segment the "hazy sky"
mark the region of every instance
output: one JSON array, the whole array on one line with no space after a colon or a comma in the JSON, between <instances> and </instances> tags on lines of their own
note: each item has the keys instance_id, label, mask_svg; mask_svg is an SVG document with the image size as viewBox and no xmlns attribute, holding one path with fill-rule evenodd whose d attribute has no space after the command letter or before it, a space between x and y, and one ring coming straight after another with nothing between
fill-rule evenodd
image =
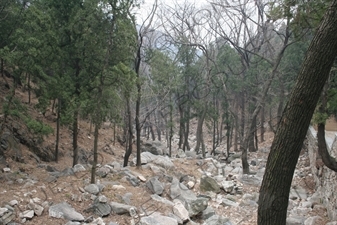
<instances>
[{"instance_id":1,"label":"hazy sky","mask_svg":"<svg viewBox=\"0 0 337 225\"><path fill-rule=\"evenodd\" d=\"M207 0L158 0L158 5L163 4L173 6L177 3L180 4L184 4L185 2L194 3L197 5L195 6L202 6L202 5L207 3ZM137 18L141 19L140 20L150 13L155 0L144 0L144 2L145 3L141 4L140 10L137 10Z\"/></svg>"}]
</instances>

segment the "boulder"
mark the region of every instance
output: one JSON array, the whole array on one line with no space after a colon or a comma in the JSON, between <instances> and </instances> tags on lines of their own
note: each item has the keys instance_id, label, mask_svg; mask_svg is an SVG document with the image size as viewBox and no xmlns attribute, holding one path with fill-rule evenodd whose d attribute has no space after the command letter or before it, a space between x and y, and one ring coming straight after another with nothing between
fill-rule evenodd
<instances>
[{"instance_id":1,"label":"boulder","mask_svg":"<svg viewBox=\"0 0 337 225\"><path fill-rule=\"evenodd\" d=\"M57 218L63 218L67 220L74 221L84 221L84 217L80 213L76 212L74 208L67 203L65 202L63 202L58 204L50 206L49 209L49 216Z\"/></svg>"},{"instance_id":2,"label":"boulder","mask_svg":"<svg viewBox=\"0 0 337 225\"><path fill-rule=\"evenodd\" d=\"M178 225L178 223L176 219L170 217L159 215L161 214L155 213L149 216L143 217L142 217L140 221L140 225Z\"/></svg>"},{"instance_id":3,"label":"boulder","mask_svg":"<svg viewBox=\"0 0 337 225\"><path fill-rule=\"evenodd\" d=\"M130 209L135 207L128 205L115 202L110 202L110 206L113 212L120 215L125 214L130 214Z\"/></svg>"},{"instance_id":4,"label":"boulder","mask_svg":"<svg viewBox=\"0 0 337 225\"><path fill-rule=\"evenodd\" d=\"M152 177L147 183L146 181L146 185L150 190L153 194L161 195L163 193L164 189L164 188L163 184L159 181L157 177Z\"/></svg>"},{"instance_id":5,"label":"boulder","mask_svg":"<svg viewBox=\"0 0 337 225\"><path fill-rule=\"evenodd\" d=\"M217 193L221 192L220 191L220 187L218 183L212 178L208 176L207 176L200 178L200 190L205 192L210 191Z\"/></svg>"}]
</instances>

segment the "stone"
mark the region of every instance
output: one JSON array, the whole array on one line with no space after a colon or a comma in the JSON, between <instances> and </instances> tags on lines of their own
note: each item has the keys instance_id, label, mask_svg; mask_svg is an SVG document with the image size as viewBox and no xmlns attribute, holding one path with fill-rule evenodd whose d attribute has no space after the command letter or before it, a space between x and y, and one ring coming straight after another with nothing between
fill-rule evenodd
<instances>
[{"instance_id":1,"label":"stone","mask_svg":"<svg viewBox=\"0 0 337 225\"><path fill-rule=\"evenodd\" d=\"M159 181L157 177L152 177L146 184L146 185L150 190L153 194L161 195L163 193L164 189L164 188L163 184Z\"/></svg>"},{"instance_id":2,"label":"stone","mask_svg":"<svg viewBox=\"0 0 337 225\"><path fill-rule=\"evenodd\" d=\"M16 215L12 212L9 212L5 214L0 218L0 224L8 224L15 219Z\"/></svg>"},{"instance_id":3,"label":"stone","mask_svg":"<svg viewBox=\"0 0 337 225\"><path fill-rule=\"evenodd\" d=\"M224 198L223 200L222 198L222 203L221 204L225 206L237 207L240 205L238 203L233 201L226 198Z\"/></svg>"},{"instance_id":4,"label":"stone","mask_svg":"<svg viewBox=\"0 0 337 225\"><path fill-rule=\"evenodd\" d=\"M194 192L188 189L184 184L180 183L178 179L174 177L171 184L170 189L170 195L171 199L177 199L175 198L182 200L183 202L187 201L196 200L197 198Z\"/></svg>"},{"instance_id":5,"label":"stone","mask_svg":"<svg viewBox=\"0 0 337 225\"><path fill-rule=\"evenodd\" d=\"M4 173L9 172L12 170L10 168L6 167L7 168L3 168L3 172L6 172Z\"/></svg>"},{"instance_id":6,"label":"stone","mask_svg":"<svg viewBox=\"0 0 337 225\"><path fill-rule=\"evenodd\" d=\"M101 203L106 203L108 200L106 196L105 195L101 195L97 197L97 201Z\"/></svg>"},{"instance_id":7,"label":"stone","mask_svg":"<svg viewBox=\"0 0 337 225\"><path fill-rule=\"evenodd\" d=\"M149 216L143 217L140 220L140 225L178 225L178 223L176 219L170 217L159 215L161 214L155 213Z\"/></svg>"},{"instance_id":8,"label":"stone","mask_svg":"<svg viewBox=\"0 0 337 225\"><path fill-rule=\"evenodd\" d=\"M235 185L233 181L225 181L225 180L221 182L221 185L225 192L227 193L231 193L233 190Z\"/></svg>"},{"instance_id":9,"label":"stone","mask_svg":"<svg viewBox=\"0 0 337 225\"><path fill-rule=\"evenodd\" d=\"M58 204L50 206L49 209L49 216L57 218L63 218L67 220L74 221L84 221L84 217L80 213L76 212L74 208L67 203L65 202L63 202Z\"/></svg>"},{"instance_id":10,"label":"stone","mask_svg":"<svg viewBox=\"0 0 337 225\"><path fill-rule=\"evenodd\" d=\"M185 153L182 149L178 149L178 151L176 157L179 158L186 158L186 154Z\"/></svg>"},{"instance_id":11,"label":"stone","mask_svg":"<svg viewBox=\"0 0 337 225\"><path fill-rule=\"evenodd\" d=\"M146 182L146 178L142 175L139 175L137 176L140 181L145 182Z\"/></svg>"},{"instance_id":12,"label":"stone","mask_svg":"<svg viewBox=\"0 0 337 225\"><path fill-rule=\"evenodd\" d=\"M32 219L34 216L34 210L27 210L19 214L19 217L22 218Z\"/></svg>"},{"instance_id":13,"label":"stone","mask_svg":"<svg viewBox=\"0 0 337 225\"><path fill-rule=\"evenodd\" d=\"M94 184L90 184L86 186L85 185L84 190L90 193L91 194L97 195L100 191L98 185Z\"/></svg>"},{"instance_id":14,"label":"stone","mask_svg":"<svg viewBox=\"0 0 337 225\"><path fill-rule=\"evenodd\" d=\"M201 218L204 220L206 220L211 217L215 215L216 215L215 210L210 206L208 206L202 213Z\"/></svg>"},{"instance_id":15,"label":"stone","mask_svg":"<svg viewBox=\"0 0 337 225\"><path fill-rule=\"evenodd\" d=\"M189 220L189 213L187 209L185 207L180 200L175 200L174 203L173 211L174 215L175 215L180 218L183 222L187 222L185 221Z\"/></svg>"},{"instance_id":16,"label":"stone","mask_svg":"<svg viewBox=\"0 0 337 225\"><path fill-rule=\"evenodd\" d=\"M304 200L308 199L307 198L307 192L304 188L300 187L296 186L298 187L291 188L289 195L289 198L293 200L299 199Z\"/></svg>"},{"instance_id":17,"label":"stone","mask_svg":"<svg viewBox=\"0 0 337 225\"><path fill-rule=\"evenodd\" d=\"M110 202L110 206L113 212L119 215L126 214L130 214L130 210L133 206L128 205L115 202Z\"/></svg>"},{"instance_id":18,"label":"stone","mask_svg":"<svg viewBox=\"0 0 337 225\"><path fill-rule=\"evenodd\" d=\"M104 166L99 168L96 170L96 175L102 178L104 178L111 172L109 168Z\"/></svg>"},{"instance_id":19,"label":"stone","mask_svg":"<svg viewBox=\"0 0 337 225\"><path fill-rule=\"evenodd\" d=\"M212 178L208 176L207 176L200 178L200 190L205 192L210 191L217 193L221 192L220 191L220 187L218 183Z\"/></svg>"},{"instance_id":20,"label":"stone","mask_svg":"<svg viewBox=\"0 0 337 225\"><path fill-rule=\"evenodd\" d=\"M99 202L98 198L96 198L93 204L88 208L83 211L87 212L91 212L101 217L108 216L111 212L111 206L107 203L105 203Z\"/></svg>"},{"instance_id":21,"label":"stone","mask_svg":"<svg viewBox=\"0 0 337 225\"><path fill-rule=\"evenodd\" d=\"M162 167L167 170L169 169L173 169L175 166L171 160L170 158L162 156L158 156L156 160L152 162L155 164Z\"/></svg>"},{"instance_id":22,"label":"stone","mask_svg":"<svg viewBox=\"0 0 337 225\"><path fill-rule=\"evenodd\" d=\"M304 225L312 225L321 224L323 222L323 218L319 216L313 216L308 218L304 221Z\"/></svg>"},{"instance_id":23,"label":"stone","mask_svg":"<svg viewBox=\"0 0 337 225\"><path fill-rule=\"evenodd\" d=\"M332 221L325 224L326 225L337 225L337 221Z\"/></svg>"},{"instance_id":24,"label":"stone","mask_svg":"<svg viewBox=\"0 0 337 225\"><path fill-rule=\"evenodd\" d=\"M204 225L233 225L233 224L229 219L218 215L215 215L211 217L206 220L203 224Z\"/></svg>"},{"instance_id":25,"label":"stone","mask_svg":"<svg viewBox=\"0 0 337 225\"><path fill-rule=\"evenodd\" d=\"M208 205L208 201L209 199L202 197L197 197L197 199L196 200L188 201L185 204L185 206L188 210L190 218L191 217L195 216L199 214L206 209Z\"/></svg>"},{"instance_id":26,"label":"stone","mask_svg":"<svg viewBox=\"0 0 337 225\"><path fill-rule=\"evenodd\" d=\"M81 225L81 223L79 222L68 221L65 225Z\"/></svg>"},{"instance_id":27,"label":"stone","mask_svg":"<svg viewBox=\"0 0 337 225\"><path fill-rule=\"evenodd\" d=\"M8 203L12 206L14 206L18 204L18 201L16 200L12 200Z\"/></svg>"},{"instance_id":28,"label":"stone","mask_svg":"<svg viewBox=\"0 0 337 225\"><path fill-rule=\"evenodd\" d=\"M8 213L8 209L6 208L0 208L0 217L2 217L7 211Z\"/></svg>"},{"instance_id":29,"label":"stone","mask_svg":"<svg viewBox=\"0 0 337 225\"><path fill-rule=\"evenodd\" d=\"M289 216L286 220L286 225L303 225L304 223L304 219L305 219L304 217L296 216Z\"/></svg>"},{"instance_id":30,"label":"stone","mask_svg":"<svg viewBox=\"0 0 337 225\"><path fill-rule=\"evenodd\" d=\"M174 203L170 201L165 198L163 198L155 194L150 196L152 197L151 198L155 201L160 202L169 206L173 207L174 205Z\"/></svg>"},{"instance_id":31,"label":"stone","mask_svg":"<svg viewBox=\"0 0 337 225\"><path fill-rule=\"evenodd\" d=\"M76 164L73 168L74 173L83 172L81 171L86 171L86 170L84 166L80 164Z\"/></svg>"},{"instance_id":32,"label":"stone","mask_svg":"<svg viewBox=\"0 0 337 225\"><path fill-rule=\"evenodd\" d=\"M185 151L185 154L187 158L194 158L192 159L196 158L196 154L197 155L195 151Z\"/></svg>"},{"instance_id":33,"label":"stone","mask_svg":"<svg viewBox=\"0 0 337 225\"><path fill-rule=\"evenodd\" d=\"M127 193L123 195L122 198L125 204L126 203L127 205L131 205L131 198L133 194L131 193Z\"/></svg>"},{"instance_id":34,"label":"stone","mask_svg":"<svg viewBox=\"0 0 337 225\"><path fill-rule=\"evenodd\" d=\"M28 205L28 207L32 210L34 210L34 212L37 216L41 216L44 210L44 209L43 207L39 205L34 203L34 202L31 201Z\"/></svg>"}]
</instances>

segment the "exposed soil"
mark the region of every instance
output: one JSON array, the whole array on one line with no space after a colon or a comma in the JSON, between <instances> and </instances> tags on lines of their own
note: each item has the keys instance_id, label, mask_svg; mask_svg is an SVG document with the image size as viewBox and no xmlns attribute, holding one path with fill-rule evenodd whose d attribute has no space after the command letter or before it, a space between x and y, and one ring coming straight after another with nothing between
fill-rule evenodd
<instances>
[{"instance_id":1,"label":"exposed soil","mask_svg":"<svg viewBox=\"0 0 337 225\"><path fill-rule=\"evenodd\" d=\"M81 200L78 199L81 193L80 189L90 181L90 170L78 173L73 176L62 177L58 178L56 182L46 182L49 175L45 168L48 166L53 167L59 171L72 167L72 135L69 129L65 126L61 128L60 153L59 163L51 162L41 162L32 154L26 146L19 144L19 148L22 155L22 162L17 162L12 159L16 152L10 150L6 152L6 164L1 164L1 167L9 167L12 173L2 173L0 176L0 207L15 199L19 201L17 208L21 211L27 210L25 207L31 199L39 198L41 202L58 203L64 201L68 202L79 212L85 216L90 216L82 211L87 208L91 201ZM145 188L135 187L131 186L127 180L113 174L109 174L105 181L117 181L126 189L113 189L108 184L102 193L108 197L109 201L114 201L121 202L121 196L127 193L132 193L131 201L134 206L139 207L152 207L157 208L161 205L151 206L147 205L147 200L150 199L150 192ZM123 162L124 148L118 141L113 140L114 134L111 124L106 123L99 132L99 151L102 157L101 165L114 161ZM44 116L33 108L37 101L34 97L29 105L28 102L28 94L20 88L16 90L15 96L20 99L28 108L31 115L35 118L47 123L55 129L56 125L55 120L55 114L49 109ZM89 154L93 147L93 135L90 129L90 123L82 119L79 124L79 147ZM177 160L173 160L176 166L175 171L169 171L169 173L176 174L176 173L187 174L199 178L201 175L196 164L196 160L183 161ZM24 223L37 225L48 224L64 224L64 220L52 218L48 215L48 211L44 211L41 216L36 216L30 221ZM302 178L295 178L294 182L306 188L311 194L314 191L315 185L311 177L306 177ZM112 215L103 220L117 222L120 224L130 224L130 216L118 216ZM243 212L234 212L229 208L222 207L217 209L218 213L231 218L235 217L238 213L242 215ZM131 166L131 170L142 175L147 179L155 175L151 171L146 169L138 170ZM258 144L262 148L268 148L271 144L273 137L273 133L269 132L265 136L266 142ZM9 90L5 88L2 80L0 81L1 93L0 107L2 107L4 96L9 95ZM44 145L54 145L55 141L55 133L44 138ZM240 222L241 225L256 224L256 215ZM256 153L249 153L250 157L266 159L267 153L258 152ZM252 187L244 186L244 193L258 192L258 187ZM304 167L308 167L308 159L304 159L299 161L299 166ZM313 211L309 214L319 215L326 218L326 212L315 212ZM33 184L19 182L28 179L38 182ZM133 152L129 159L134 159L135 152ZM194 191L198 193L198 185ZM4 119L2 113L0 119ZM18 218L15 222L21 222Z\"/></svg>"}]
</instances>

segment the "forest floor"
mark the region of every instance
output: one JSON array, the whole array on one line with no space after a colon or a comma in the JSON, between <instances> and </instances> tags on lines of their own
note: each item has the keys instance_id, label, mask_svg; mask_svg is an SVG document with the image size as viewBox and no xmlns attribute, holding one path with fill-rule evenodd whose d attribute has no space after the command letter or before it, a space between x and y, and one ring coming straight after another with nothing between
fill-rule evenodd
<instances>
[{"instance_id":1,"label":"forest floor","mask_svg":"<svg viewBox=\"0 0 337 225\"><path fill-rule=\"evenodd\" d=\"M61 129L59 162L39 162L36 158L25 145L19 144L23 160L21 163L13 160L11 156L11 151L6 152L6 165L0 165L1 172L5 166L12 171L11 176L7 176L6 173L2 173L2 179L0 179L0 207L14 199L24 202L30 199L39 198L42 202L47 201L57 203L64 201L69 202L77 211L82 213L84 209L88 207L88 203L84 202L72 202L72 193L84 185L90 178L90 171L81 172L74 176L61 177L55 182L46 184L49 174L41 165L48 166L55 168L59 171L72 167L72 133L65 125ZM98 150L103 159L99 163L102 165L113 162L118 162L122 165L125 148L119 142L114 140L113 128L111 124L105 123L99 132ZM109 191L109 187L104 191L110 201L120 201L120 196L127 192L132 193L132 202L141 204L149 198L150 193L126 183L117 176L111 176L110 181L119 181L127 190L113 190ZM27 92L19 88L16 92L15 96L30 109L29 112L35 118L47 123L55 129L56 125L55 121L57 116L49 109L44 116L35 110L33 106L38 102L34 97L29 105ZM89 121L81 120L79 124L79 135L78 137L79 147L89 153L92 151L94 138ZM192 160L187 163L181 163L174 161L177 171L197 177L201 175L197 172L198 168L196 160ZM44 212L41 216L35 217L31 220L24 223L37 225L48 224L63 224L59 219L51 218L48 214L48 212ZM313 193L315 186L314 182L311 177L305 177L302 179L298 179L294 181L306 188L309 193ZM262 148L269 148L273 139L273 133L267 132L265 138L265 142L258 144ZM55 134L52 134L43 138L46 145L54 145L56 139ZM130 167L131 170L142 175L146 178L153 176L148 170L137 170L136 167ZM35 182L33 185L20 183L20 176L25 173L29 178ZM130 217L126 216L120 216L113 220L121 224L129 224ZM258 152L256 153L249 153L250 157L267 159L267 152ZM4 83L0 83L1 87L1 95L0 106L1 108L5 97L8 93L4 87ZM251 192L258 192L258 188L246 186L244 191L247 193ZM299 166L304 167L308 167L308 160L299 161ZM326 212L311 212L326 219ZM135 157L135 151L136 147L134 146L130 160ZM229 211L225 212L218 212L235 216L235 213ZM211 140L210 136L205 138L210 147ZM194 134L196 128L192 126L191 134ZM117 129L117 135L122 131ZM239 224L249 224L243 221ZM0 118L4 118L1 113ZM20 205L18 207L20 211Z\"/></svg>"}]
</instances>

